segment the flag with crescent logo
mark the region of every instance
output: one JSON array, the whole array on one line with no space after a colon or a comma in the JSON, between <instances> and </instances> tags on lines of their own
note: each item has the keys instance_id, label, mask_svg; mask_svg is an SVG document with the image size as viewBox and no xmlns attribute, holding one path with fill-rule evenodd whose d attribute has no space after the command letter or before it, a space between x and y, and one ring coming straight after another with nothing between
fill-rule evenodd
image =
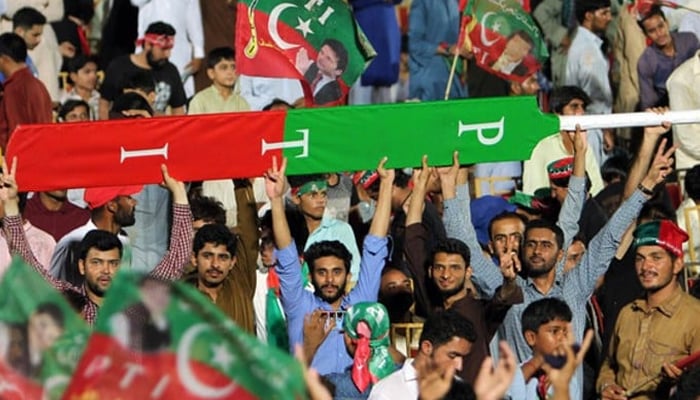
<instances>
[{"instance_id":1,"label":"flag with crescent logo","mask_svg":"<svg viewBox=\"0 0 700 400\"><path fill-rule=\"evenodd\" d=\"M242 0L237 3L236 42L236 64L238 72L252 76L300 79L308 103L325 106L344 104L349 88L360 76L376 53L357 24L347 2L340 0Z\"/></svg>"},{"instance_id":2,"label":"flag with crescent logo","mask_svg":"<svg viewBox=\"0 0 700 400\"><path fill-rule=\"evenodd\" d=\"M520 1L516 0L468 0L465 5L463 13L459 45L473 52L477 65L483 69L504 79L518 82L522 82L539 70L548 57L547 47L541 32L529 14L524 11Z\"/></svg>"},{"instance_id":3,"label":"flag with crescent logo","mask_svg":"<svg viewBox=\"0 0 700 400\"><path fill-rule=\"evenodd\" d=\"M300 364L287 353L267 345L244 331L195 288L183 282L169 282L122 269L116 277L105 298L97 323L64 397L68 399L234 399L297 399L305 397L305 385Z\"/></svg>"},{"instance_id":4,"label":"flag with crescent logo","mask_svg":"<svg viewBox=\"0 0 700 400\"><path fill-rule=\"evenodd\" d=\"M0 398L4 400L49 399L60 399L77 366L90 334L90 329L59 292L55 290L38 274L29 266L16 257L4 275L0 285Z\"/></svg>"}]
</instances>

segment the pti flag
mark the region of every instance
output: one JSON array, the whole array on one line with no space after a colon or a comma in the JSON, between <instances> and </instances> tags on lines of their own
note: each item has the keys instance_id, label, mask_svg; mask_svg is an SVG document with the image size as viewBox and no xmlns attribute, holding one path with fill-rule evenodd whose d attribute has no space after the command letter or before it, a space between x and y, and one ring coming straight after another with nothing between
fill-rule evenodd
<instances>
[{"instance_id":1,"label":"pti flag","mask_svg":"<svg viewBox=\"0 0 700 400\"><path fill-rule=\"evenodd\" d=\"M529 14L524 11L519 1L515 0L469 0L464 8L460 38L460 44L473 51L478 66L502 78L519 82L523 81L539 70L548 57L546 45L541 33Z\"/></svg>"},{"instance_id":2,"label":"pti flag","mask_svg":"<svg viewBox=\"0 0 700 400\"><path fill-rule=\"evenodd\" d=\"M375 51L357 24L347 3L341 0L291 0L284 2L273 0L240 0L237 6L236 41L236 59L237 69L240 73L253 76L301 79L307 103L328 106L343 103L350 87L360 76L368 63L375 55Z\"/></svg>"},{"instance_id":3,"label":"pti flag","mask_svg":"<svg viewBox=\"0 0 700 400\"><path fill-rule=\"evenodd\" d=\"M296 399L305 397L305 386L300 364L289 355L247 334L192 286L181 282L168 282L124 270L116 277L107 295L94 331L65 395L66 399L123 399Z\"/></svg>"},{"instance_id":4,"label":"pti flag","mask_svg":"<svg viewBox=\"0 0 700 400\"><path fill-rule=\"evenodd\" d=\"M29 266L23 263L19 258L15 258L0 283L0 398L5 400L22 399L59 399L67 386L80 358L90 333L89 328L63 297Z\"/></svg>"}]
</instances>

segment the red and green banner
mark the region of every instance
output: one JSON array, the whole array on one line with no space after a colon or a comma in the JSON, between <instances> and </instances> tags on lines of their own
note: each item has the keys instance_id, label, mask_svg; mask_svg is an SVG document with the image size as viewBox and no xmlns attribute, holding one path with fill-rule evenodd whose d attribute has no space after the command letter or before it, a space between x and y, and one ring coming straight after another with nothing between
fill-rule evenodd
<instances>
[{"instance_id":1,"label":"red and green banner","mask_svg":"<svg viewBox=\"0 0 700 400\"><path fill-rule=\"evenodd\" d=\"M69 399L116 399L120 398L143 399L297 399L305 397L305 385L300 364L288 354L265 344L245 332L228 318L212 303L188 284L167 282L122 270L110 288L93 333L64 398Z\"/></svg>"},{"instance_id":2,"label":"red and green banner","mask_svg":"<svg viewBox=\"0 0 700 400\"><path fill-rule=\"evenodd\" d=\"M360 76L375 53L372 47L356 23L348 3L341 0L290 0L286 1L268 0L242 0L237 3L236 42L236 64L239 73L253 76L301 79L308 100L313 99L313 104L328 106L343 103L349 88Z\"/></svg>"},{"instance_id":3,"label":"red and green banner","mask_svg":"<svg viewBox=\"0 0 700 400\"><path fill-rule=\"evenodd\" d=\"M473 52L478 66L504 79L521 82L539 70L548 57L548 53L545 41L539 29L529 14L524 11L521 4L518 0L468 0L463 12L462 27L460 37L460 44Z\"/></svg>"},{"instance_id":4,"label":"red and green banner","mask_svg":"<svg viewBox=\"0 0 700 400\"><path fill-rule=\"evenodd\" d=\"M23 263L19 258L15 258L0 283L0 398L4 400L21 400L60 399L74 372L90 334L89 328L62 296L49 285L29 266Z\"/></svg>"},{"instance_id":5,"label":"red and green banner","mask_svg":"<svg viewBox=\"0 0 700 400\"><path fill-rule=\"evenodd\" d=\"M159 164L166 163L172 175L187 181L261 176L272 165L272 156L287 157L289 175L374 169L381 157L388 156L388 166L394 168L419 166L422 154L427 154L433 163L449 165L453 150L460 150L460 161L464 163L526 160L539 140L560 130L557 116L540 113L535 97L510 97L506 98L307 109L284 111L238 113L62 124L31 125L21 126L14 132L8 146L7 159L18 158L17 179L22 191L42 191L69 188L159 183L162 179Z\"/></svg>"}]
</instances>

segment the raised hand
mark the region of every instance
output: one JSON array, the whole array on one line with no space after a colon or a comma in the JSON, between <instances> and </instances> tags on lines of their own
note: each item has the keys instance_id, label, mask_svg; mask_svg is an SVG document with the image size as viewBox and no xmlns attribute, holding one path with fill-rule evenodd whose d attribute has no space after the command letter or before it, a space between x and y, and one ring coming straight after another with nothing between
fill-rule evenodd
<instances>
[{"instance_id":1,"label":"raised hand","mask_svg":"<svg viewBox=\"0 0 700 400\"><path fill-rule=\"evenodd\" d=\"M494 366L492 357L487 357L482 364L481 368L473 387L478 399L481 400L498 400L502 398L510 386L514 378L516 370L518 367L514 354L509 345L502 340L499 344L500 356L498 363Z\"/></svg>"},{"instance_id":2,"label":"raised hand","mask_svg":"<svg viewBox=\"0 0 700 400\"><path fill-rule=\"evenodd\" d=\"M173 202L181 204L187 204L188 202L187 194L184 183L170 176L167 166L165 164L161 164L161 171L163 178L162 185L166 187L173 195Z\"/></svg>"},{"instance_id":3,"label":"raised hand","mask_svg":"<svg viewBox=\"0 0 700 400\"><path fill-rule=\"evenodd\" d=\"M393 183L395 177L395 173L394 169L389 169L385 168L386 162L388 161L388 157L383 157L380 161L377 167L377 172L379 176L381 181L387 181Z\"/></svg>"},{"instance_id":4,"label":"raised hand","mask_svg":"<svg viewBox=\"0 0 700 400\"><path fill-rule=\"evenodd\" d=\"M649 135L657 139L663 135L664 133L668 132L671 127L670 122L665 121L659 126L655 126L645 127L644 130L645 135ZM670 110L668 107L656 107L654 108L650 108L644 111L649 112L653 112L657 114L663 114Z\"/></svg>"},{"instance_id":5,"label":"raised hand","mask_svg":"<svg viewBox=\"0 0 700 400\"><path fill-rule=\"evenodd\" d=\"M426 154L422 158L422 165L421 169L414 169L412 178L414 185L414 193L424 195L426 192L428 184L431 181L432 171L428 166L428 158Z\"/></svg>"},{"instance_id":6,"label":"raised hand","mask_svg":"<svg viewBox=\"0 0 700 400\"><path fill-rule=\"evenodd\" d=\"M673 154L677 148L677 146L673 146L667 150L664 151L666 143L666 139L663 139L659 145L654 158L645 178L642 181L642 185L647 188L651 189L665 180L666 176L672 172Z\"/></svg>"},{"instance_id":7,"label":"raised hand","mask_svg":"<svg viewBox=\"0 0 700 400\"><path fill-rule=\"evenodd\" d=\"M455 367L451 364L443 371L433 368L427 363L413 363L416 369L419 391L418 400L438 400L443 398L449 391L452 384L455 371Z\"/></svg>"},{"instance_id":8,"label":"raised hand","mask_svg":"<svg viewBox=\"0 0 700 400\"><path fill-rule=\"evenodd\" d=\"M286 192L286 178L285 174L287 163L287 159L283 157L281 165L278 167L277 157L273 155L272 166L264 175L266 192L267 196L271 199L279 199L283 197Z\"/></svg>"},{"instance_id":9,"label":"raised hand","mask_svg":"<svg viewBox=\"0 0 700 400\"><path fill-rule=\"evenodd\" d=\"M520 239L514 236L509 236L507 239L507 244L504 253L499 256L501 272L505 280L511 281L515 279L517 275L521 270L521 263L517 251L515 250L516 246L516 242Z\"/></svg>"},{"instance_id":10,"label":"raised hand","mask_svg":"<svg viewBox=\"0 0 700 400\"><path fill-rule=\"evenodd\" d=\"M459 159L459 151L453 151L453 161L452 166L436 168L437 173L440 178L440 182L443 196L445 200L456 197L456 192L457 178L460 170Z\"/></svg>"},{"instance_id":11,"label":"raised hand","mask_svg":"<svg viewBox=\"0 0 700 400\"><path fill-rule=\"evenodd\" d=\"M569 386L571 380L577 369L583 361L587 351L591 344L593 337L593 331L588 329L578 352L574 353L573 347L575 340L573 325L569 322L567 333L567 340L556 348L553 356L566 356L566 362L562 368L554 368L545 361L541 368L546 372L548 381L555 390L554 399L568 398Z\"/></svg>"},{"instance_id":12,"label":"raised hand","mask_svg":"<svg viewBox=\"0 0 700 400\"><path fill-rule=\"evenodd\" d=\"M8 200L13 201L17 201L18 197L18 188L15 177L17 165L17 158L13 157L11 166L8 172L7 162L3 159L2 168L2 176L1 181L2 185L0 188L0 199L4 202Z\"/></svg>"},{"instance_id":13,"label":"raised hand","mask_svg":"<svg viewBox=\"0 0 700 400\"><path fill-rule=\"evenodd\" d=\"M588 148L587 131L581 130L580 125L576 124L576 131L570 133L572 136L572 140L574 144L574 152L577 154L584 154L587 148Z\"/></svg>"}]
</instances>

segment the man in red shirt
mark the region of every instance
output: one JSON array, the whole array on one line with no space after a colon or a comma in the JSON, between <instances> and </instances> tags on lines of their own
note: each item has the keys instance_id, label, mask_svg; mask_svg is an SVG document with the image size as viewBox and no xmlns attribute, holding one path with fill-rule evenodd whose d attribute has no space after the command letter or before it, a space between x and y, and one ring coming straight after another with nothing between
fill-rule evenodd
<instances>
[{"instance_id":1,"label":"man in red shirt","mask_svg":"<svg viewBox=\"0 0 700 400\"><path fill-rule=\"evenodd\" d=\"M52 123L52 106L49 94L42 82L35 78L25 64L27 49L25 42L21 37L14 33L0 34L0 70L7 79L4 84L2 97L0 101L0 147L4 151L12 133L18 124L45 123Z\"/></svg>"}]
</instances>

